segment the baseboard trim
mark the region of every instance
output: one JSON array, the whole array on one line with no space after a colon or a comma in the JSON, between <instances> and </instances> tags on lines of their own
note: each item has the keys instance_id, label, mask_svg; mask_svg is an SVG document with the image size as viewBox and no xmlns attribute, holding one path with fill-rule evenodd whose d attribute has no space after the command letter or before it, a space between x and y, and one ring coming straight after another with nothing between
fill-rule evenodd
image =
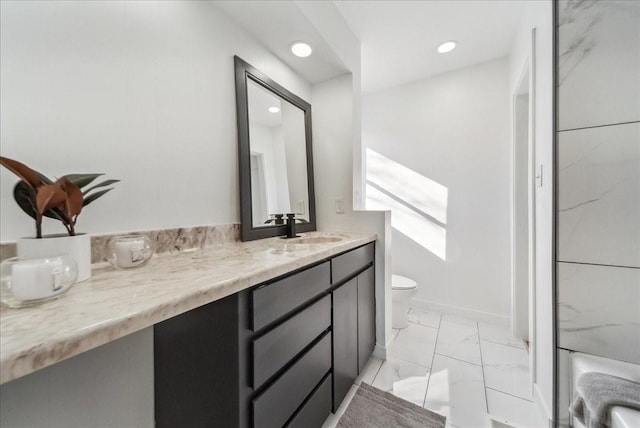
<instances>
[{"instance_id":1,"label":"baseboard trim","mask_svg":"<svg viewBox=\"0 0 640 428\"><path fill-rule=\"evenodd\" d=\"M503 316L499 315L456 306L452 306L420 299L412 298L410 302L410 306L418 308L461 317L468 318L478 321L508 326L509 324L509 320L508 316Z\"/></svg>"},{"instance_id":2,"label":"baseboard trim","mask_svg":"<svg viewBox=\"0 0 640 428\"><path fill-rule=\"evenodd\" d=\"M393 340L394 336L393 332L389 337L385 347L383 346L378 343L375 344L374 350L372 355L377 358L384 360L388 359L387 358L387 350L391 344Z\"/></svg>"},{"instance_id":3,"label":"baseboard trim","mask_svg":"<svg viewBox=\"0 0 640 428\"><path fill-rule=\"evenodd\" d=\"M536 406L541 422L547 422L546 426L550 428L554 428L553 419L549 410L545 402L539 389L537 384L533 385L534 398L534 402Z\"/></svg>"},{"instance_id":4,"label":"baseboard trim","mask_svg":"<svg viewBox=\"0 0 640 428\"><path fill-rule=\"evenodd\" d=\"M377 358L384 360L388 359L387 358L387 347L379 346L381 345L376 344L372 355Z\"/></svg>"}]
</instances>

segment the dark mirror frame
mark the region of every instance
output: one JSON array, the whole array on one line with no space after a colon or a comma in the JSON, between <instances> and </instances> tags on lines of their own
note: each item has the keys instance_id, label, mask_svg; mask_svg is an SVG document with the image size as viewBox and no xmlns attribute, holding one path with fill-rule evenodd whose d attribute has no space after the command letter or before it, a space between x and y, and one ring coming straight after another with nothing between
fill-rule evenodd
<instances>
[{"instance_id":1,"label":"dark mirror frame","mask_svg":"<svg viewBox=\"0 0 640 428\"><path fill-rule=\"evenodd\" d=\"M247 90L248 78L266 89L299 108L304 112L305 129L309 219L308 223L296 223L296 231L301 232L316 231L316 220L312 149L311 105L274 81L260 71L237 56L234 56L236 93L237 125L240 195L241 231L241 241L247 241L277 236L286 234L286 225L266 225L254 228L252 214L252 202L250 156L250 143Z\"/></svg>"}]
</instances>

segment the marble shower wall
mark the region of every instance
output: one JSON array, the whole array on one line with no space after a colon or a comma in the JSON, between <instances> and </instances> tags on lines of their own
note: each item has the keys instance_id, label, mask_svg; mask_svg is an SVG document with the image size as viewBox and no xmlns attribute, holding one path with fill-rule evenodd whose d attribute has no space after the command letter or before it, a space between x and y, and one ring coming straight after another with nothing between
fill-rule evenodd
<instances>
[{"instance_id":1,"label":"marble shower wall","mask_svg":"<svg viewBox=\"0 0 640 428\"><path fill-rule=\"evenodd\" d=\"M634 267L640 267L640 122L628 124L560 132L558 136L558 219L559 223L558 256L559 261Z\"/></svg>"},{"instance_id":2,"label":"marble shower wall","mask_svg":"<svg viewBox=\"0 0 640 428\"><path fill-rule=\"evenodd\" d=\"M557 280L558 347L568 350L583 352L640 364L640 1L602 1L584 0L579 1L559 1L558 6L558 131Z\"/></svg>"},{"instance_id":3,"label":"marble shower wall","mask_svg":"<svg viewBox=\"0 0 640 428\"><path fill-rule=\"evenodd\" d=\"M560 0L559 5L558 62L558 130L563 130L631 122L640 120L640 103L637 98L640 91L640 6L638 1L620 0Z\"/></svg>"},{"instance_id":4,"label":"marble shower wall","mask_svg":"<svg viewBox=\"0 0 640 428\"><path fill-rule=\"evenodd\" d=\"M558 263L557 278L560 284L558 299L558 320L561 327L561 333L558 338L558 346L564 349L574 350L630 362L637 362L640 354L640 312L638 306L640 302L640 269L570 263Z\"/></svg>"}]
</instances>

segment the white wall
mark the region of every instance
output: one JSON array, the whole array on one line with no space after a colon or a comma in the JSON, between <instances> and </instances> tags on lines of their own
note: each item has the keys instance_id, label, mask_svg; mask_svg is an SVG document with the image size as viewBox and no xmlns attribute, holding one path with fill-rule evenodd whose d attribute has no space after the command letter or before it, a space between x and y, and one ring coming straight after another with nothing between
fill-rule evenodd
<instances>
[{"instance_id":1,"label":"white wall","mask_svg":"<svg viewBox=\"0 0 640 428\"><path fill-rule=\"evenodd\" d=\"M535 88L533 95L534 99L534 134L536 166L543 166L542 187L536 188L535 228L536 258L535 274L536 278L535 306L536 310L535 337L533 338L536 362L534 384L534 396L540 412L550 421L553 416L553 360L554 354L553 331L553 291L552 287L553 245L552 237L553 227L553 175L553 142L552 138L553 128L552 36L553 32L552 15L552 2L547 0L528 1L510 57L510 93L514 93L523 69L529 58L531 42L531 29L536 28L535 68L534 72Z\"/></svg>"},{"instance_id":2,"label":"white wall","mask_svg":"<svg viewBox=\"0 0 640 428\"><path fill-rule=\"evenodd\" d=\"M233 54L241 57L308 102L313 89L210 4L201 1L1 2L0 62L1 96L0 136L3 156L13 157L51 176L74 172L107 172L109 177L123 179L116 190L87 209L79 221L80 232L100 233L239 221ZM360 44L348 30L332 2L298 2L298 6L354 73L313 87L314 155L318 224L320 228L377 233L376 272L378 356L391 337L389 275L388 213L353 212L352 207L354 164L359 165L360 109ZM33 234L31 222L15 205L10 191L16 179L4 169L0 174L0 238L6 241ZM334 196L344 195L346 214L332 212ZM58 226L47 223L45 232L60 232Z\"/></svg>"},{"instance_id":3,"label":"white wall","mask_svg":"<svg viewBox=\"0 0 640 428\"><path fill-rule=\"evenodd\" d=\"M352 118L361 118L361 44L334 3L327 1L294 0L301 11L314 26L345 66L351 73L351 85L353 93L353 98L351 102ZM352 178L350 188L354 209L364 209L364 197L363 193L365 162L362 155L361 120L354 120L351 127L352 166L351 170Z\"/></svg>"},{"instance_id":4,"label":"white wall","mask_svg":"<svg viewBox=\"0 0 640 428\"><path fill-rule=\"evenodd\" d=\"M57 428L80 427L154 427L154 405L153 328L147 328L10 382L2 385L0 396L0 426L5 427L40 427Z\"/></svg>"},{"instance_id":5,"label":"white wall","mask_svg":"<svg viewBox=\"0 0 640 428\"><path fill-rule=\"evenodd\" d=\"M388 212L371 212L354 210L351 197L353 190L352 174L354 127L353 104L355 100L352 75L345 75L313 86L312 108L314 124L313 133L313 148L317 222L318 230L377 233L376 250L376 356L386 358L386 347L392 336L391 324L390 263L390 220ZM335 213L335 197L344 197L344 213Z\"/></svg>"},{"instance_id":6,"label":"white wall","mask_svg":"<svg viewBox=\"0 0 640 428\"><path fill-rule=\"evenodd\" d=\"M80 232L95 233L239 222L239 211L233 55L238 55L302 98L310 100L311 87L207 1L140 1L44 2L1 1L0 63L1 105L0 127L1 155L19 160L51 177L76 172L105 172L107 177L122 179L116 189L86 209L79 219L78 228ZM0 236L3 242L34 234L33 223L15 204L12 195L14 176L3 168L0 172ZM58 233L64 230L56 222L45 220L44 233Z\"/></svg>"},{"instance_id":7,"label":"white wall","mask_svg":"<svg viewBox=\"0 0 640 428\"><path fill-rule=\"evenodd\" d=\"M413 278L418 282L417 304L427 304L445 311L462 311L467 315L504 321L509 312L509 93L508 61L501 59L363 96L362 119L363 145L391 161L391 166L377 167L378 183L386 191L385 201L394 200L405 207L406 213L400 213L400 208L392 213L393 239L393 272ZM371 181L373 169L368 164L367 179ZM437 188L440 196L436 199L430 188ZM417 215L413 208L417 208L428 216ZM372 191L368 186L368 207ZM414 175L407 171L399 177L404 168L410 169Z\"/></svg>"},{"instance_id":8,"label":"white wall","mask_svg":"<svg viewBox=\"0 0 640 428\"><path fill-rule=\"evenodd\" d=\"M97 233L235 222L239 221L237 155L233 54L241 57L301 97L310 101L311 87L209 3L194 1L17 2L1 1L0 6L0 135L2 155L20 160L52 177L73 172L106 172L109 178L121 178L118 188L93 205L80 217L79 231ZM153 341L147 330L2 386L2 426L108 426L153 426ZM31 220L19 210L12 197L12 188L17 178L3 168L0 172L0 236L4 242L34 233ZM45 233L60 233L61 226L45 224Z\"/></svg>"},{"instance_id":9,"label":"white wall","mask_svg":"<svg viewBox=\"0 0 640 428\"><path fill-rule=\"evenodd\" d=\"M312 100L314 173L318 230L328 230L376 233L376 345L375 356L386 358L386 346L392 340L391 315L391 283L390 279L391 251L390 216L388 211L357 211L363 207L360 203L362 186L361 123L361 44L351 31L333 2L313 2L296 0L297 5L306 17L314 26L351 73L313 86ZM335 197L344 197L344 214L335 213Z\"/></svg>"}]
</instances>

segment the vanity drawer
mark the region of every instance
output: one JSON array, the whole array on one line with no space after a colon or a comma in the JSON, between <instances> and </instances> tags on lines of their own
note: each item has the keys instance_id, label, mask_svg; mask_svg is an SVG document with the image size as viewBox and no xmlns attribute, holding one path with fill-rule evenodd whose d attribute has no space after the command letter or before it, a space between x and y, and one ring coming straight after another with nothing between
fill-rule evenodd
<instances>
[{"instance_id":1,"label":"vanity drawer","mask_svg":"<svg viewBox=\"0 0 640 428\"><path fill-rule=\"evenodd\" d=\"M331 412L332 391L331 387L332 383L331 374L327 374L323 380L303 406L287 425L288 428L304 428L321 427L324 422Z\"/></svg>"},{"instance_id":2,"label":"vanity drawer","mask_svg":"<svg viewBox=\"0 0 640 428\"><path fill-rule=\"evenodd\" d=\"M254 332L279 318L295 308L326 291L330 285L330 263L327 262L269 284L264 285L251 292L252 312L251 323Z\"/></svg>"},{"instance_id":3,"label":"vanity drawer","mask_svg":"<svg viewBox=\"0 0 640 428\"><path fill-rule=\"evenodd\" d=\"M252 342L253 352L253 367L252 388L257 388L285 365L331 325L331 296L327 295L317 302Z\"/></svg>"},{"instance_id":4,"label":"vanity drawer","mask_svg":"<svg viewBox=\"0 0 640 428\"><path fill-rule=\"evenodd\" d=\"M306 353L290 368L261 394L252 400L253 427L282 427L314 388L318 384L331 368L331 333L326 333L319 342Z\"/></svg>"},{"instance_id":5,"label":"vanity drawer","mask_svg":"<svg viewBox=\"0 0 640 428\"><path fill-rule=\"evenodd\" d=\"M331 284L336 284L343 280L348 278L373 262L374 258L374 244L371 243L336 257L331 260L332 276Z\"/></svg>"}]
</instances>

